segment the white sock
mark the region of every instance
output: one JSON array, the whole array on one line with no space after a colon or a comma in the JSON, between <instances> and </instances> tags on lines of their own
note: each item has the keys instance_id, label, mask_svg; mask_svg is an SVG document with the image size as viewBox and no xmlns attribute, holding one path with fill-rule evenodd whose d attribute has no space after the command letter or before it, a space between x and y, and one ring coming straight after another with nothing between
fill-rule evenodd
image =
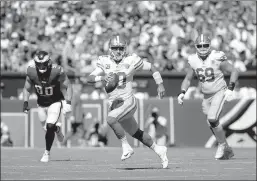
<instances>
[{"instance_id":1,"label":"white sock","mask_svg":"<svg viewBox=\"0 0 257 181\"><path fill-rule=\"evenodd\" d=\"M124 137L120 139L122 144L122 147L130 147L130 146L127 140L126 136L124 136Z\"/></svg>"},{"instance_id":2,"label":"white sock","mask_svg":"<svg viewBox=\"0 0 257 181\"><path fill-rule=\"evenodd\" d=\"M151 147L150 147L153 151L157 153L158 146L154 141Z\"/></svg>"},{"instance_id":3,"label":"white sock","mask_svg":"<svg viewBox=\"0 0 257 181\"><path fill-rule=\"evenodd\" d=\"M45 151L46 154L50 154L50 151L46 150Z\"/></svg>"}]
</instances>

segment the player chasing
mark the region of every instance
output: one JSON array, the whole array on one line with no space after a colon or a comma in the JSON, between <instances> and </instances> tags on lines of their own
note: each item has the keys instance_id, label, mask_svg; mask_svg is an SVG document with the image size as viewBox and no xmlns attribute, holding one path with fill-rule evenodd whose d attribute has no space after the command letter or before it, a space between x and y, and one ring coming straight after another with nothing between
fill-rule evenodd
<instances>
[{"instance_id":1,"label":"player chasing","mask_svg":"<svg viewBox=\"0 0 257 181\"><path fill-rule=\"evenodd\" d=\"M211 40L206 34L202 34L196 39L195 43L196 51L197 53L189 56L188 59L189 68L181 86L181 92L178 97L178 103L183 104L184 95L189 87L194 74L194 71L198 79L200 84L201 90L204 95L202 106L203 113L207 116L207 121L214 136L215 136L218 143L218 148L214 159L231 159L234 155L232 148L227 144L225 133L219 121L219 116L225 101L230 101L231 99L233 90L235 86L235 83L238 79L238 71L227 60L227 58L224 52L220 51L211 50L210 46ZM229 85L226 84L224 77L225 72L231 73Z\"/></svg>"},{"instance_id":2,"label":"player chasing","mask_svg":"<svg viewBox=\"0 0 257 181\"><path fill-rule=\"evenodd\" d=\"M166 155L167 151L167 147L157 145L152 139L149 134L140 129L133 115L137 108L137 101L133 94L132 82L134 74L138 71L143 70L149 70L153 72L153 77L158 87L157 90L160 99L165 95L165 89L163 85L163 81L161 75L151 63L141 60L141 58L135 54L126 54L126 48L127 44L124 38L119 35L114 35L109 42L109 55L99 56L96 69L92 72L88 78L88 83L95 83L101 81L106 82L105 88L108 95L108 103L109 107L107 119L107 122L112 129L119 140L121 141L123 152L120 160L125 160L131 157L135 153L128 142L126 136L125 131L151 149L161 158L163 168L168 168L168 159Z\"/></svg>"},{"instance_id":3,"label":"player chasing","mask_svg":"<svg viewBox=\"0 0 257 181\"><path fill-rule=\"evenodd\" d=\"M39 118L41 122L43 128L46 132L45 137L46 145L46 149L40 161L43 162L48 162L50 159L50 150L52 146L54 139L56 133L58 141L61 142L63 141L64 137L61 131L61 124L58 120L60 116L62 110L64 114L71 111L72 88L69 80L62 67L56 64L52 64L50 57L48 53L44 51L40 51L35 55L33 64L28 66L26 78L24 87L23 92L23 100L24 98L23 110L26 114L29 111L28 100L33 87L34 87L38 98L37 99Z\"/></svg>"}]
</instances>

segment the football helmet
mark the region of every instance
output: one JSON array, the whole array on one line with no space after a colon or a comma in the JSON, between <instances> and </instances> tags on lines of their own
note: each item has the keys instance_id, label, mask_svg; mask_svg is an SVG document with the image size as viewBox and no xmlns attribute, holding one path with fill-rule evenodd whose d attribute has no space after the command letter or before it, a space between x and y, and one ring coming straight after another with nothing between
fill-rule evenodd
<instances>
[{"instance_id":1,"label":"football helmet","mask_svg":"<svg viewBox=\"0 0 257 181\"><path fill-rule=\"evenodd\" d=\"M109 42L109 49L111 57L117 62L120 62L126 54L126 51L127 43L124 37L119 35L116 35L112 36Z\"/></svg>"},{"instance_id":2,"label":"football helmet","mask_svg":"<svg viewBox=\"0 0 257 181\"><path fill-rule=\"evenodd\" d=\"M200 56L207 56L209 54L211 50L210 51L211 47L210 49L211 42L210 38L206 35L204 34L200 34L195 41L195 47L197 51L197 54Z\"/></svg>"},{"instance_id":3,"label":"football helmet","mask_svg":"<svg viewBox=\"0 0 257 181\"><path fill-rule=\"evenodd\" d=\"M50 56L47 52L43 51L38 51L40 52L37 52L34 58L34 61L37 68L40 73L45 73L50 65L51 64L50 60Z\"/></svg>"}]
</instances>

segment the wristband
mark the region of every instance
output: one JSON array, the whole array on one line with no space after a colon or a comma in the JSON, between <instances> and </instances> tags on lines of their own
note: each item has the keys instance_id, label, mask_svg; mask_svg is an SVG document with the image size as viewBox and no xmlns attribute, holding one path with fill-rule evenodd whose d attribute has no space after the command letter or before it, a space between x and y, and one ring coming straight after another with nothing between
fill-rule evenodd
<instances>
[{"instance_id":1,"label":"wristband","mask_svg":"<svg viewBox=\"0 0 257 181\"><path fill-rule=\"evenodd\" d=\"M187 92L185 90L181 90L181 93L184 94Z\"/></svg>"},{"instance_id":2,"label":"wristband","mask_svg":"<svg viewBox=\"0 0 257 181\"><path fill-rule=\"evenodd\" d=\"M95 82L103 81L102 80L102 76L96 76L95 78Z\"/></svg>"},{"instance_id":3,"label":"wristband","mask_svg":"<svg viewBox=\"0 0 257 181\"><path fill-rule=\"evenodd\" d=\"M234 82L230 82L228 86L228 89L232 91L234 90L235 84Z\"/></svg>"},{"instance_id":4,"label":"wristband","mask_svg":"<svg viewBox=\"0 0 257 181\"><path fill-rule=\"evenodd\" d=\"M157 71L156 73L155 71L152 75L156 83L156 84L160 84L163 83L162 77L161 76L159 72Z\"/></svg>"},{"instance_id":5,"label":"wristband","mask_svg":"<svg viewBox=\"0 0 257 181\"><path fill-rule=\"evenodd\" d=\"M24 101L24 105L23 103L24 107L26 107L27 109L28 105L28 101Z\"/></svg>"}]
</instances>

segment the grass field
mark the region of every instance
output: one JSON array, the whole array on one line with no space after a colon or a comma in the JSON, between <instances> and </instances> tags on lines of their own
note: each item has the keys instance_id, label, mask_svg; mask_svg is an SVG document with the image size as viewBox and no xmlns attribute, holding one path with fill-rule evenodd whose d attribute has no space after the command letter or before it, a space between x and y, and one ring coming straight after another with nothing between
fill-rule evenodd
<instances>
[{"instance_id":1,"label":"grass field","mask_svg":"<svg viewBox=\"0 0 257 181\"><path fill-rule=\"evenodd\" d=\"M155 155L153 151L147 148L135 148L135 153L130 159L123 162L120 160L121 152L121 148L110 148L53 148L51 152L51 162L47 163L42 163L39 161L43 153L44 149L6 148L1 148L1 180L80 180L156 180L242 180L256 180L256 148L248 149L244 148L234 149L235 156L232 160L218 161L214 160L214 154L217 149L193 148L184 148L172 147L168 149L169 169L161 169L161 164L159 158Z\"/></svg>"}]
</instances>

